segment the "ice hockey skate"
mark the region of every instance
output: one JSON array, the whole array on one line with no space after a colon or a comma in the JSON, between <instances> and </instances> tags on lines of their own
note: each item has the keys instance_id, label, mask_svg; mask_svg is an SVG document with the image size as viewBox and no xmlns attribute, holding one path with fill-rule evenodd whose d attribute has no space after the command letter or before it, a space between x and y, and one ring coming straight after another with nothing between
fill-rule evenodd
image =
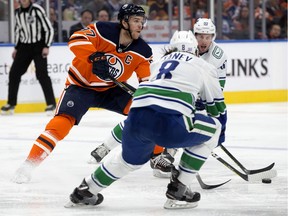
<instances>
[{"instance_id":1,"label":"ice hockey skate","mask_svg":"<svg viewBox=\"0 0 288 216\"><path fill-rule=\"evenodd\" d=\"M175 166L173 165L174 159L169 153L168 153L166 149L161 154L153 156L150 160L150 165L153 170L153 174L155 177L164 178L170 178L171 174L171 169Z\"/></svg>"},{"instance_id":2,"label":"ice hockey skate","mask_svg":"<svg viewBox=\"0 0 288 216\"><path fill-rule=\"evenodd\" d=\"M50 105L49 105L45 108L45 112L47 116L53 116L56 108L56 106L52 104Z\"/></svg>"},{"instance_id":3,"label":"ice hockey skate","mask_svg":"<svg viewBox=\"0 0 288 216\"><path fill-rule=\"evenodd\" d=\"M1 115L13 115L14 113L15 106L9 105L11 104L7 104L1 107Z\"/></svg>"},{"instance_id":4,"label":"ice hockey skate","mask_svg":"<svg viewBox=\"0 0 288 216\"><path fill-rule=\"evenodd\" d=\"M73 192L70 196L70 201L63 207L69 208L84 205L98 205L103 202L104 198L102 194L98 193L99 194L95 195L90 192L89 191L89 187L86 182L84 178L83 180L79 187L76 187Z\"/></svg>"},{"instance_id":5,"label":"ice hockey skate","mask_svg":"<svg viewBox=\"0 0 288 216\"><path fill-rule=\"evenodd\" d=\"M25 161L17 170L15 174L12 178L11 181L15 183L22 184L22 183L26 183L30 182L32 174L32 172L35 167L36 166L32 163L28 161Z\"/></svg>"},{"instance_id":6,"label":"ice hockey skate","mask_svg":"<svg viewBox=\"0 0 288 216\"><path fill-rule=\"evenodd\" d=\"M100 145L97 148L91 152L91 156L89 160L88 161L89 164L95 164L101 162L101 161L110 151L104 144L104 143Z\"/></svg>"},{"instance_id":7,"label":"ice hockey skate","mask_svg":"<svg viewBox=\"0 0 288 216\"><path fill-rule=\"evenodd\" d=\"M165 209L180 209L193 208L197 206L200 199L200 193L191 191L190 188L185 185L178 180L179 172L176 168L173 168L171 172L171 177L170 182L167 187L166 196L168 198L164 206Z\"/></svg>"}]
</instances>

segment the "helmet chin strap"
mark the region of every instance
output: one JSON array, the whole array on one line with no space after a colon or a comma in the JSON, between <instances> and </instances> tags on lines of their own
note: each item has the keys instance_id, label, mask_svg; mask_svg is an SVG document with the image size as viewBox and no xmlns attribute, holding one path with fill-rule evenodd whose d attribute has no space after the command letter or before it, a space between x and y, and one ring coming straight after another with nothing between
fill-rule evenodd
<instances>
[{"instance_id":1,"label":"helmet chin strap","mask_svg":"<svg viewBox=\"0 0 288 216\"><path fill-rule=\"evenodd\" d=\"M128 31L130 38L133 40L132 34L130 30L130 26L128 22L126 22L128 26L128 29L127 29L122 25L121 25L124 30Z\"/></svg>"}]
</instances>

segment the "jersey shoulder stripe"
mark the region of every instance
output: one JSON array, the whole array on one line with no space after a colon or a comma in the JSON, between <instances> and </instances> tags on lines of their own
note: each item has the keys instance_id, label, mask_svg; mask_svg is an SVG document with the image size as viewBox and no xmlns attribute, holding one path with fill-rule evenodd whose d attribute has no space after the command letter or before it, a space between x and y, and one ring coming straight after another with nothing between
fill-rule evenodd
<instances>
[{"instance_id":1,"label":"jersey shoulder stripe","mask_svg":"<svg viewBox=\"0 0 288 216\"><path fill-rule=\"evenodd\" d=\"M96 25L96 27L100 36L116 45L116 46L119 45L119 41L120 27L118 23L106 22L97 22ZM131 51L139 54L145 58L151 58L152 54L152 49L141 37L136 40L135 39L132 43L125 51Z\"/></svg>"}]
</instances>

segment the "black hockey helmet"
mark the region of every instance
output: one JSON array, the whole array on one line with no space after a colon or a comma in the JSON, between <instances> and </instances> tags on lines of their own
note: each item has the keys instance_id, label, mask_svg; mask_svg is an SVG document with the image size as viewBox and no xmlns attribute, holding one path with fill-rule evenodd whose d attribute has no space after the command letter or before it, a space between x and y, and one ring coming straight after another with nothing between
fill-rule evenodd
<instances>
[{"instance_id":1,"label":"black hockey helmet","mask_svg":"<svg viewBox=\"0 0 288 216\"><path fill-rule=\"evenodd\" d=\"M124 4L120 9L118 15L118 20L125 20L123 21L128 22L130 16L134 15L139 16L141 16L145 18L146 21L145 11L141 6L133 4Z\"/></svg>"}]
</instances>

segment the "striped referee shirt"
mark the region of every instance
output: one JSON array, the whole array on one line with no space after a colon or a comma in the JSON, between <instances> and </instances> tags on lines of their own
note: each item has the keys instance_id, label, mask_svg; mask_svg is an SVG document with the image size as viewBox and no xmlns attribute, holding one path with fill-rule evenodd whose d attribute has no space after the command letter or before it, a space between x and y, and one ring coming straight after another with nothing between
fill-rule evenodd
<instances>
[{"instance_id":1,"label":"striped referee shirt","mask_svg":"<svg viewBox=\"0 0 288 216\"><path fill-rule=\"evenodd\" d=\"M52 43L54 34L54 30L49 19L47 17L43 9L40 5L31 3L28 8L24 8L20 7L15 10L15 49L20 43L27 44L33 44L38 42L43 41L45 47L49 47Z\"/></svg>"}]
</instances>

